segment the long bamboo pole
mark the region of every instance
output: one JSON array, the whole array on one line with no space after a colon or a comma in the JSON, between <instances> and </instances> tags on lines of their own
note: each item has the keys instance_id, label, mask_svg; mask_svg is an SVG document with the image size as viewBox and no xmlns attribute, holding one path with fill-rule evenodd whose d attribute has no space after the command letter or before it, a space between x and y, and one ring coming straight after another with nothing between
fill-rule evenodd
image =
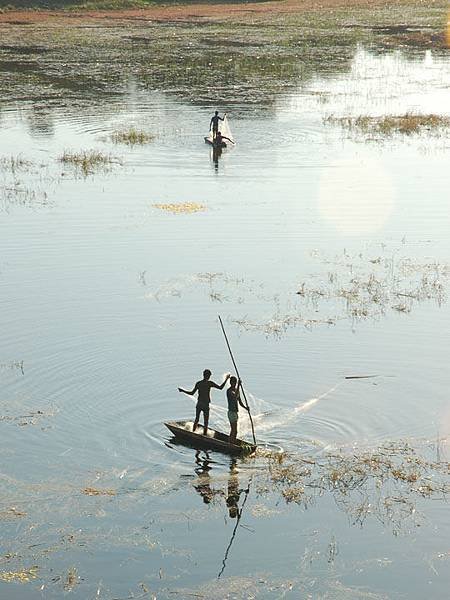
<instances>
[{"instance_id":1,"label":"long bamboo pole","mask_svg":"<svg viewBox=\"0 0 450 600\"><path fill-rule=\"evenodd\" d=\"M225 339L236 373L238 380L241 380L240 376L233 354L229 342L222 320L220 314L218 316L222 331L224 335ZM241 387L246 405L246 409L249 415L252 431L253 441L256 446L256 442L254 426L248 402L245 393L245 391L241 382Z\"/></svg>"}]
</instances>

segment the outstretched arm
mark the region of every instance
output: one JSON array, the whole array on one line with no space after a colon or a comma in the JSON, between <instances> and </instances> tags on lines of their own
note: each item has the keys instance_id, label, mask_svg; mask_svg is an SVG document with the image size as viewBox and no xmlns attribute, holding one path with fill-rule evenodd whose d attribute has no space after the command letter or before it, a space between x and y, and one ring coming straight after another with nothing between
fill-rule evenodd
<instances>
[{"instance_id":1,"label":"outstretched arm","mask_svg":"<svg viewBox=\"0 0 450 600\"><path fill-rule=\"evenodd\" d=\"M222 135L222 139L230 141L233 144L235 144L235 142L229 138L227 137Z\"/></svg>"},{"instance_id":2,"label":"outstretched arm","mask_svg":"<svg viewBox=\"0 0 450 600\"><path fill-rule=\"evenodd\" d=\"M180 387L178 389L179 392L184 393L188 395L194 395L197 390L197 383L191 391L188 391Z\"/></svg>"},{"instance_id":3,"label":"outstretched arm","mask_svg":"<svg viewBox=\"0 0 450 600\"><path fill-rule=\"evenodd\" d=\"M211 382L211 386L217 389L222 390L224 387L226 383L230 377L230 374L227 374L222 384L220 385L216 384L215 382Z\"/></svg>"}]
</instances>

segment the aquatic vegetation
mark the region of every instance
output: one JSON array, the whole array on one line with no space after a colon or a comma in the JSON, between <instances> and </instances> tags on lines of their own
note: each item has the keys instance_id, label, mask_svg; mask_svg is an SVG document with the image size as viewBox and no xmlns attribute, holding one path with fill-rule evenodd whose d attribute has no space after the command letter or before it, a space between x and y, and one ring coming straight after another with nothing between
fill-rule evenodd
<instances>
[{"instance_id":1,"label":"aquatic vegetation","mask_svg":"<svg viewBox=\"0 0 450 600\"><path fill-rule=\"evenodd\" d=\"M450 464L427 458L407 442L398 441L385 444L373 449L349 452L342 450L336 453L328 453L305 464L302 456L293 454L286 456L282 463L269 459L269 482L280 492L286 503L296 503L305 507L315 502L317 497L326 492L332 494L338 507L351 517L353 524L363 525L366 519L374 518L391 527L395 535L404 527L408 527L420 518L415 507L418 498L445 498L450 490L449 472Z\"/></svg>"},{"instance_id":2,"label":"aquatic vegetation","mask_svg":"<svg viewBox=\"0 0 450 600\"><path fill-rule=\"evenodd\" d=\"M80 579L78 575L77 570L75 567L70 567L66 575L65 581L63 586L64 590L68 592L72 591L74 587L78 584Z\"/></svg>"},{"instance_id":3,"label":"aquatic vegetation","mask_svg":"<svg viewBox=\"0 0 450 600\"><path fill-rule=\"evenodd\" d=\"M15 370L15 369L20 370L23 376L25 374L24 367L24 362L23 360L21 361L13 361L10 363L6 363L0 364L0 370L2 369Z\"/></svg>"},{"instance_id":4,"label":"aquatic vegetation","mask_svg":"<svg viewBox=\"0 0 450 600\"><path fill-rule=\"evenodd\" d=\"M11 155L6 157L0 157L0 170L10 171L14 174L19 171L26 171L31 167L33 163L29 160L25 159L20 155L15 156Z\"/></svg>"},{"instance_id":5,"label":"aquatic vegetation","mask_svg":"<svg viewBox=\"0 0 450 600\"><path fill-rule=\"evenodd\" d=\"M9 403L4 410L4 414L0 414L0 422L10 422L18 426L22 427L30 425L32 426L41 424L43 419L54 416L56 411L52 406L44 410L31 409L25 406L17 407L12 407ZM17 412L20 414L15 414Z\"/></svg>"},{"instance_id":6,"label":"aquatic vegetation","mask_svg":"<svg viewBox=\"0 0 450 600\"><path fill-rule=\"evenodd\" d=\"M30 567L32 568L15 571L0 572L0 582L12 583L13 582L27 583L37 578L38 568L37 566Z\"/></svg>"},{"instance_id":7,"label":"aquatic vegetation","mask_svg":"<svg viewBox=\"0 0 450 600\"><path fill-rule=\"evenodd\" d=\"M113 164L118 164L118 159L109 154L106 154L96 150L90 150L88 151L81 151L77 152L73 151L64 151L62 155L59 157L59 161L65 164L70 165L81 171L84 176L94 173L96 170L108 168Z\"/></svg>"},{"instance_id":8,"label":"aquatic vegetation","mask_svg":"<svg viewBox=\"0 0 450 600\"><path fill-rule=\"evenodd\" d=\"M0 203L5 211L8 212L12 206L33 207L45 206L49 205L48 195L47 192L41 189L34 189L24 185L23 183L17 180L15 180L10 183L0 184Z\"/></svg>"},{"instance_id":9,"label":"aquatic vegetation","mask_svg":"<svg viewBox=\"0 0 450 600\"><path fill-rule=\"evenodd\" d=\"M135 129L133 127L127 130L120 130L116 131L111 134L111 139L113 143L118 144L124 144L132 146L137 145L143 145L147 144L151 142L155 139L154 135Z\"/></svg>"},{"instance_id":10,"label":"aquatic vegetation","mask_svg":"<svg viewBox=\"0 0 450 600\"><path fill-rule=\"evenodd\" d=\"M140 21L114 19L114 27L97 23L95 28L83 27L83 17L74 14L70 19L53 19L50 26L41 21L38 27L28 27L25 36L22 28L12 24L2 28L2 46L7 60L3 60L2 98L14 100L18 94L34 99L59 100L62 95L73 100L66 109L75 113L80 109L80 91L94 103L108 102L112 94L128 94L130 79L149 89L166 89L165 93L195 103L210 103L210 91L215 85L217 102L239 107L257 104L270 111L279 96L318 73L346 69L358 42L384 49L391 40L397 47L412 38L410 29L398 30L398 23L414 22L414 27L429 38L442 34L442 23L446 13L444 6L429 10L414 6L390 7L361 8L357 11L346 9L278 12L273 10L236 14L220 13L210 20L193 16L190 8L185 19L148 22L144 30ZM220 87L215 80L215 70L207 68L209 63L214 64L221 77ZM39 61L39 70L31 60L45 53L45 61ZM77 7L99 7L99 2L77 4ZM117 0L105 0L105 6L113 6ZM192 36L193 27L201 28L198 35ZM133 69L129 69L130 51L133 56ZM67 66L67 56L75 59Z\"/></svg>"},{"instance_id":11,"label":"aquatic vegetation","mask_svg":"<svg viewBox=\"0 0 450 600\"><path fill-rule=\"evenodd\" d=\"M385 115L378 117L365 116L351 117L338 117L330 116L324 119L324 123L338 124L347 129L352 130L357 130L365 134L374 134L382 136L391 136L395 134L410 135L424 132L441 133L450 129L450 117L434 114L425 114L405 113L404 115Z\"/></svg>"},{"instance_id":12,"label":"aquatic vegetation","mask_svg":"<svg viewBox=\"0 0 450 600\"><path fill-rule=\"evenodd\" d=\"M351 255L346 253L333 259L322 259L325 264L334 268L326 273L319 273L310 277L309 281L303 281L297 289L298 302L285 301L288 308L286 312L279 307L271 317L263 321L257 321L247 316L233 319L240 328L247 331L260 331L267 335L280 336L293 327L302 326L308 329L324 325L335 325L339 320L350 319L353 325L360 320L377 319L393 312L404 314L410 313L419 302L434 301L440 306L447 300L447 290L450 279L450 265L431 260L422 262L398 255L397 251L391 252L387 247L383 247L380 256L365 256L362 252Z\"/></svg>"},{"instance_id":13,"label":"aquatic vegetation","mask_svg":"<svg viewBox=\"0 0 450 600\"><path fill-rule=\"evenodd\" d=\"M0 521L13 520L20 518L26 517L26 513L17 509L16 507L12 507L8 509L3 511L0 511Z\"/></svg>"},{"instance_id":14,"label":"aquatic vegetation","mask_svg":"<svg viewBox=\"0 0 450 600\"><path fill-rule=\"evenodd\" d=\"M190 202L183 203L178 203L156 204L152 205L156 208L175 214L179 214L184 213L188 214L202 211L206 210L206 206L201 204Z\"/></svg>"},{"instance_id":15,"label":"aquatic vegetation","mask_svg":"<svg viewBox=\"0 0 450 600\"><path fill-rule=\"evenodd\" d=\"M82 490L83 495L84 494L90 496L114 496L116 495L116 491L112 489L99 489L91 487L87 487Z\"/></svg>"}]
</instances>

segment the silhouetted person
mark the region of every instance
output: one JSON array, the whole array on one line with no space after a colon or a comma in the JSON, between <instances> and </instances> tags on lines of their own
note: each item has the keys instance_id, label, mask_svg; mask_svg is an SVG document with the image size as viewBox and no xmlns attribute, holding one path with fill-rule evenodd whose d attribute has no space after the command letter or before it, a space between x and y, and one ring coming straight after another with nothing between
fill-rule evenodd
<instances>
[{"instance_id":1,"label":"silhouetted person","mask_svg":"<svg viewBox=\"0 0 450 600\"><path fill-rule=\"evenodd\" d=\"M229 439L230 443L235 443L237 435L238 413L238 406L240 406L247 410L247 408L241 400L239 390L241 383L234 375L230 379L230 386L227 390L228 412L228 417L230 424L230 432Z\"/></svg>"},{"instance_id":2,"label":"silhouetted person","mask_svg":"<svg viewBox=\"0 0 450 600\"><path fill-rule=\"evenodd\" d=\"M221 132L219 131L218 130L214 139L214 146L217 148L221 148L226 147L225 140L229 141L229 142L233 143L233 141L229 138L225 136L223 136Z\"/></svg>"},{"instance_id":3,"label":"silhouetted person","mask_svg":"<svg viewBox=\"0 0 450 600\"><path fill-rule=\"evenodd\" d=\"M214 140L218 132L219 128L219 121L224 121L224 118L221 118L218 111L215 111L215 113L210 122L210 130L212 130L213 136L213 140Z\"/></svg>"},{"instance_id":4,"label":"silhouetted person","mask_svg":"<svg viewBox=\"0 0 450 600\"><path fill-rule=\"evenodd\" d=\"M193 395L198 391L198 398L196 408L196 414L193 429L194 433L199 423L200 413L203 412L204 426L204 435L207 435L207 431L209 418L209 407L211 399L210 394L211 388L222 390L230 376L231 375L227 374L222 384L219 385L212 381L210 381L211 371L207 369L203 371L203 380L197 381L194 387L191 391L184 390L183 388L178 388L178 391L189 395Z\"/></svg>"}]
</instances>

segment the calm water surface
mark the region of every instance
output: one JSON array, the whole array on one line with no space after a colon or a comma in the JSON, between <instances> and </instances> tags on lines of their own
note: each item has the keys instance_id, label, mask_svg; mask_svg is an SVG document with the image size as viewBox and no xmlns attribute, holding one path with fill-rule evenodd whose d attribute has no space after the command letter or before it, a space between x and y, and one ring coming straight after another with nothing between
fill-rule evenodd
<instances>
[{"instance_id":1,"label":"calm water surface","mask_svg":"<svg viewBox=\"0 0 450 600\"><path fill-rule=\"evenodd\" d=\"M449 138L432 134L380 140L324 122L327 117L433 112L449 115L450 62L431 53L372 55L360 47L347 73L315 79L277 102L271 114L258 107L234 106L228 115L237 143L215 162L203 140L213 107L193 107L164 94L131 88L128 97L71 114L65 107L39 110L29 102L1 107L2 157L20 154L33 164L15 172L2 168L0 219L1 362L0 421L3 444L0 492L1 572L39 567L38 578L27 584L0 583L0 598L16 599L42 597L123 598L151 591L157 597L260 598L447 598L449 583L449 505L417 496L417 505L381 519L376 510L362 522L331 494L319 495L308 508L286 503L276 490L264 494L257 476L266 468L261 460L234 463L221 454L200 452L175 444L162 422L193 417L194 401L177 392L177 386L190 387L208 367L217 382L231 367L216 316L222 314L250 398L259 443L312 457L343 449L355 452L402 440L443 461L449 459L447 438L450 428L447 361L449 350L450 313L447 299L450 271ZM110 152L121 163L86 177L57 161L64 149ZM132 124L156 134L154 143L140 147L113 146L108 138L112 131ZM380 293L374 302L342 295L372 275ZM212 425L227 430L225 394L217 391L213 396ZM205 210L174 214L154 205L197 203ZM242 516L224 566L223 560L236 523L229 499L235 496ZM69 568L77 568L78 585L63 588ZM87 496L83 488L113 490L112 496ZM242 414L239 433L248 438L250 429ZM11 516L11 506L26 516ZM345 376L376 375L365 380Z\"/></svg>"}]
</instances>

